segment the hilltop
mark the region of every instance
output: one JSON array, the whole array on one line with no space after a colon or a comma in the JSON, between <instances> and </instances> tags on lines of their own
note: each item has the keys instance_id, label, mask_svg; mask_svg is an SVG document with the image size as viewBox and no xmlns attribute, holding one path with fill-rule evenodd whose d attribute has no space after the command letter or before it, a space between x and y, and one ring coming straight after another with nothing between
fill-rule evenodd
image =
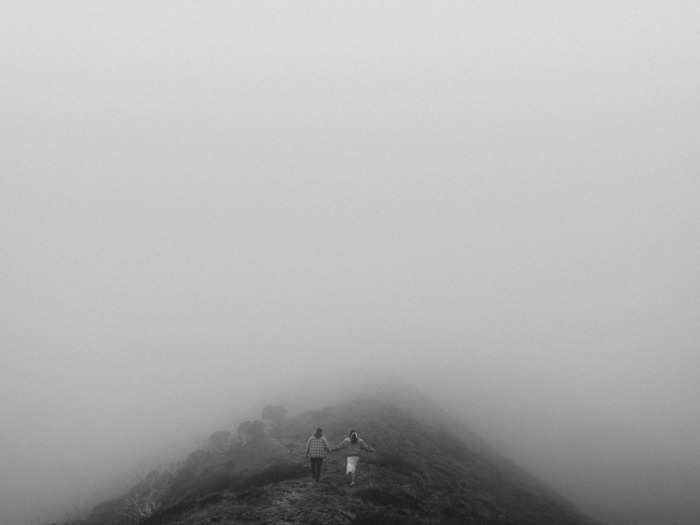
<instances>
[{"instance_id":1,"label":"hilltop","mask_svg":"<svg viewBox=\"0 0 700 525\"><path fill-rule=\"evenodd\" d=\"M347 402L287 417L282 407L266 407L260 420L241 422L236 433L218 432L212 434L207 448L193 452L174 472L153 472L123 496L96 506L87 520L75 521L69 525L127 525L131 524L172 525L220 523L341 524L485 524L592 525L592 521L578 513L572 505L497 453L462 425L450 419L428 400L413 392L386 391L366 395ZM304 442L317 426L322 426L331 444L340 441L353 427L378 451L362 458L356 487L348 487L341 454L335 454L325 461L321 483L312 482L304 461Z\"/></svg>"}]
</instances>

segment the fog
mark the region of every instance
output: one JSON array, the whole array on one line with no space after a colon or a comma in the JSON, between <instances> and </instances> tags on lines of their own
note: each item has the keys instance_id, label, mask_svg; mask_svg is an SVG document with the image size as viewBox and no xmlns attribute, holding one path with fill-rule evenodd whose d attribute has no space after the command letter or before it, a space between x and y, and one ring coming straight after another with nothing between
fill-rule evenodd
<instances>
[{"instance_id":1,"label":"fog","mask_svg":"<svg viewBox=\"0 0 700 525\"><path fill-rule=\"evenodd\" d=\"M700 276L700 69L699 7L696 2L386 2L24 2L5 7L0 23L0 363L0 523L12 525L65 516L121 489L146 470L181 458L217 428L231 428L272 401L300 410L333 402L369 375L390 372L415 385L589 514L611 523L695 523L700 510L692 495L700 482Z\"/></svg>"}]
</instances>

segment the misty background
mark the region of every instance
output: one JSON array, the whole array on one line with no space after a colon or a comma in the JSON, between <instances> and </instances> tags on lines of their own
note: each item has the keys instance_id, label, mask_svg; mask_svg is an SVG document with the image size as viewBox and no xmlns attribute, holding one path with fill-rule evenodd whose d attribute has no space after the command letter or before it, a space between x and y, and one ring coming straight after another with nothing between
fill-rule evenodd
<instances>
[{"instance_id":1,"label":"misty background","mask_svg":"<svg viewBox=\"0 0 700 525\"><path fill-rule=\"evenodd\" d=\"M586 511L611 523L697 523L700 474L700 275L700 35L696 2L325 2L88 2L19 2L2 8L0 31L0 523L12 525L59 515L106 496L149 468L179 459L217 428L231 428L270 401L305 410L336 399L362 378L385 370L415 384L457 417L465 418L498 448Z\"/></svg>"}]
</instances>

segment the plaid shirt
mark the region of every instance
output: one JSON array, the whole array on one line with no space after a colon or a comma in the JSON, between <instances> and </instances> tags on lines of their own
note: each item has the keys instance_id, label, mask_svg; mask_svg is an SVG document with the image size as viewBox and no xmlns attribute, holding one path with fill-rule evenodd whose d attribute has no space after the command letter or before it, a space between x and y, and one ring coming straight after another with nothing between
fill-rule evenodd
<instances>
[{"instance_id":1,"label":"plaid shirt","mask_svg":"<svg viewBox=\"0 0 700 525\"><path fill-rule=\"evenodd\" d=\"M330 449L329 445L325 437L317 438L313 435L307 440L306 455L315 458L325 458Z\"/></svg>"}]
</instances>

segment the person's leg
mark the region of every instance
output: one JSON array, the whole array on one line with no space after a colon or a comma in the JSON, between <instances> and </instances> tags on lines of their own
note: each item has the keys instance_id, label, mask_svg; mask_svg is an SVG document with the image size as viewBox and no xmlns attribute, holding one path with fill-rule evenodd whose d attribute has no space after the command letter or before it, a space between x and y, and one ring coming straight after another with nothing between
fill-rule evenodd
<instances>
[{"instance_id":1,"label":"person's leg","mask_svg":"<svg viewBox=\"0 0 700 525\"><path fill-rule=\"evenodd\" d=\"M316 464L318 461L318 459L316 458L311 458L309 461L311 465L311 477L315 479L316 479Z\"/></svg>"},{"instance_id":2,"label":"person's leg","mask_svg":"<svg viewBox=\"0 0 700 525\"><path fill-rule=\"evenodd\" d=\"M352 456L347 459L348 464L346 473L351 474L351 481L350 485L352 486L355 484L355 480L357 465L360 457Z\"/></svg>"},{"instance_id":3,"label":"person's leg","mask_svg":"<svg viewBox=\"0 0 700 525\"><path fill-rule=\"evenodd\" d=\"M316 481L318 481L320 477L321 463L321 458L316 458L315 462L315 466L314 477Z\"/></svg>"}]
</instances>

